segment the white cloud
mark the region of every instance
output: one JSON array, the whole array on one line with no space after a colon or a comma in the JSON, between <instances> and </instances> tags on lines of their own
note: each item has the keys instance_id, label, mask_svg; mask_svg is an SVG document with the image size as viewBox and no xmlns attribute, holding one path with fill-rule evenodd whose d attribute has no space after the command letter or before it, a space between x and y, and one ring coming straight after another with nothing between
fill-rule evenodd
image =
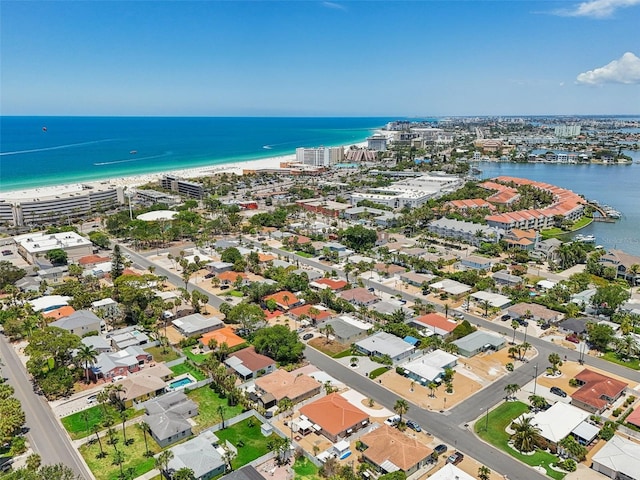
<instances>
[{"instance_id":1,"label":"white cloud","mask_svg":"<svg viewBox=\"0 0 640 480\"><path fill-rule=\"evenodd\" d=\"M619 59L615 60L604 66L579 74L576 79L577 83L592 85L596 85L616 83L623 84L640 84L640 58L631 52L627 52Z\"/></svg>"},{"instance_id":2,"label":"white cloud","mask_svg":"<svg viewBox=\"0 0 640 480\"><path fill-rule=\"evenodd\" d=\"M327 8L345 11L347 11L347 10L346 6L333 2L329 1L325 1L321 4Z\"/></svg>"},{"instance_id":3,"label":"white cloud","mask_svg":"<svg viewBox=\"0 0 640 480\"><path fill-rule=\"evenodd\" d=\"M640 0L589 0L578 4L570 9L557 10L553 13L564 16L586 17L599 18L607 18L612 16L615 11L621 8L631 7L636 5L640 5Z\"/></svg>"}]
</instances>

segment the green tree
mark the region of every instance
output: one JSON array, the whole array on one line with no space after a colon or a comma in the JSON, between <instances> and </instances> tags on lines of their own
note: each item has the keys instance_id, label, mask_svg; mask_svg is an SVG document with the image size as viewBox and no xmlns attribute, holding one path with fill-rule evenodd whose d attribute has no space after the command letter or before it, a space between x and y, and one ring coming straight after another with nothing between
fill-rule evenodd
<instances>
[{"instance_id":1,"label":"green tree","mask_svg":"<svg viewBox=\"0 0 640 480\"><path fill-rule=\"evenodd\" d=\"M520 386L515 383L511 383L513 384L509 384L504 387L504 391L506 392L506 400L513 397L514 396L516 392L520 390Z\"/></svg>"},{"instance_id":2,"label":"green tree","mask_svg":"<svg viewBox=\"0 0 640 480\"><path fill-rule=\"evenodd\" d=\"M27 273L24 269L14 266L11 262L2 260L4 261L0 261L0 291L4 291L8 285L13 285L19 280L23 278Z\"/></svg>"},{"instance_id":3,"label":"green tree","mask_svg":"<svg viewBox=\"0 0 640 480\"><path fill-rule=\"evenodd\" d=\"M374 247L377 239L377 234L375 230L368 229L359 224L348 228L341 232L340 237L344 244L358 252L364 252Z\"/></svg>"},{"instance_id":4,"label":"green tree","mask_svg":"<svg viewBox=\"0 0 640 480\"><path fill-rule=\"evenodd\" d=\"M243 259L242 255L237 248L233 247L229 247L224 250L221 255L221 260L228 263L235 264Z\"/></svg>"},{"instance_id":5,"label":"green tree","mask_svg":"<svg viewBox=\"0 0 640 480\"><path fill-rule=\"evenodd\" d=\"M568 435L568 436L561 440L559 443L563 450L569 454L572 457L579 461L585 460L588 450L577 441L572 435Z\"/></svg>"},{"instance_id":6,"label":"green tree","mask_svg":"<svg viewBox=\"0 0 640 480\"><path fill-rule=\"evenodd\" d=\"M89 239L92 243L101 248L106 249L109 247L110 243L109 237L105 233L98 231L93 231L89 233Z\"/></svg>"},{"instance_id":7,"label":"green tree","mask_svg":"<svg viewBox=\"0 0 640 480\"><path fill-rule=\"evenodd\" d=\"M511 326L513 330L513 335L512 344L515 344L515 336L516 332L520 325L516 320L512 320Z\"/></svg>"},{"instance_id":8,"label":"green tree","mask_svg":"<svg viewBox=\"0 0 640 480\"><path fill-rule=\"evenodd\" d=\"M174 472L172 476L172 480L196 480L196 478L192 469L187 467L183 467L178 470Z\"/></svg>"},{"instance_id":9,"label":"green tree","mask_svg":"<svg viewBox=\"0 0 640 480\"><path fill-rule=\"evenodd\" d=\"M264 322L266 316L263 310L258 305L250 303L242 302L231 308L226 316L225 321L228 323L240 324L243 329L250 333L254 332L259 325Z\"/></svg>"},{"instance_id":10,"label":"green tree","mask_svg":"<svg viewBox=\"0 0 640 480\"><path fill-rule=\"evenodd\" d=\"M483 465L479 467L478 472L478 479L481 480L490 480L491 470L487 467Z\"/></svg>"},{"instance_id":11,"label":"green tree","mask_svg":"<svg viewBox=\"0 0 640 480\"><path fill-rule=\"evenodd\" d=\"M55 249L49 250L46 254L46 258L54 265L66 265L68 261L68 257L67 252L62 249Z\"/></svg>"},{"instance_id":12,"label":"green tree","mask_svg":"<svg viewBox=\"0 0 640 480\"><path fill-rule=\"evenodd\" d=\"M99 354L90 346L82 344L77 351L76 354L75 361L79 363L84 366L86 383L89 384L89 366L93 364L96 360Z\"/></svg>"},{"instance_id":13,"label":"green tree","mask_svg":"<svg viewBox=\"0 0 640 480\"><path fill-rule=\"evenodd\" d=\"M262 328L255 333L253 344L257 351L272 358L282 364L290 364L298 362L302 357L305 346L299 339L297 333L282 325L274 325L276 326Z\"/></svg>"},{"instance_id":14,"label":"green tree","mask_svg":"<svg viewBox=\"0 0 640 480\"><path fill-rule=\"evenodd\" d=\"M394 410L400 417L400 422L401 424L403 420L403 416L407 413L409 409L409 405L407 401L403 399L397 399L394 405Z\"/></svg>"},{"instance_id":15,"label":"green tree","mask_svg":"<svg viewBox=\"0 0 640 480\"><path fill-rule=\"evenodd\" d=\"M533 417L522 416L519 420L513 422L511 427L514 432L511 438L516 449L521 452L530 452L534 450L537 437L540 431L540 429L532 423Z\"/></svg>"},{"instance_id":16,"label":"green tree","mask_svg":"<svg viewBox=\"0 0 640 480\"><path fill-rule=\"evenodd\" d=\"M164 450L156 457L155 462L155 466L163 473L167 473L168 469L168 463L172 460L174 456L172 450Z\"/></svg>"},{"instance_id":17,"label":"green tree","mask_svg":"<svg viewBox=\"0 0 640 480\"><path fill-rule=\"evenodd\" d=\"M614 335L613 328L605 324L587 323L587 330L590 344L596 349L604 353L608 348L609 344L613 341Z\"/></svg>"},{"instance_id":18,"label":"green tree","mask_svg":"<svg viewBox=\"0 0 640 480\"><path fill-rule=\"evenodd\" d=\"M603 313L610 316L622 304L629 299L630 294L627 289L623 285L615 284L611 284L599 287L598 287L591 301L593 306Z\"/></svg>"},{"instance_id":19,"label":"green tree","mask_svg":"<svg viewBox=\"0 0 640 480\"><path fill-rule=\"evenodd\" d=\"M113 248L111 263L112 266L111 271L111 277L113 283L123 274L125 267L125 258L121 250L121 248L117 243Z\"/></svg>"},{"instance_id":20,"label":"green tree","mask_svg":"<svg viewBox=\"0 0 640 480\"><path fill-rule=\"evenodd\" d=\"M555 353L551 353L548 357L548 360L551 365L551 372L554 374L559 371L558 367L562 365L562 361L559 354Z\"/></svg>"}]
</instances>

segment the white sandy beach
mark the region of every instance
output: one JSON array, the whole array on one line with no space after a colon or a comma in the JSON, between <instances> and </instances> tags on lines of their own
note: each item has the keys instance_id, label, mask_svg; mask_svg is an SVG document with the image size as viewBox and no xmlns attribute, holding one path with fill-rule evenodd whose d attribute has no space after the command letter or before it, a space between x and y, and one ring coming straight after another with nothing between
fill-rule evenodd
<instances>
[{"instance_id":1,"label":"white sandy beach","mask_svg":"<svg viewBox=\"0 0 640 480\"><path fill-rule=\"evenodd\" d=\"M133 187L159 181L165 175L173 175L185 179L203 177L214 174L227 173L241 175L244 169L278 169L281 162L295 162L297 156L294 154L284 155L260 159L222 164L181 169L114 178L109 178L98 180L77 182L77 183L0 192L0 197L7 200L12 199L43 197L68 193L82 189L82 185L103 189L108 186L121 187ZM366 149L367 141L344 146L346 147L353 146Z\"/></svg>"}]
</instances>

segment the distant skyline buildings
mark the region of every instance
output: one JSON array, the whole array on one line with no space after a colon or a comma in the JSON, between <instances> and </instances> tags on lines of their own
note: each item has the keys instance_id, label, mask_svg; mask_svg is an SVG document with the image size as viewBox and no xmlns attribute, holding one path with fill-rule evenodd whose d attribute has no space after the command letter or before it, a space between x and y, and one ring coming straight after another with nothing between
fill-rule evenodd
<instances>
[{"instance_id":1,"label":"distant skyline buildings","mask_svg":"<svg viewBox=\"0 0 640 480\"><path fill-rule=\"evenodd\" d=\"M495 3L484 0L469 2L296 2L292 1L272 2L67 2L55 1L3 2L0 23L2 50L1 115L308 116L382 116L389 117L498 115L588 115L639 114L640 62L636 30L640 24L640 0L524 1ZM598 32L598 38L584 46L587 32Z\"/></svg>"}]
</instances>

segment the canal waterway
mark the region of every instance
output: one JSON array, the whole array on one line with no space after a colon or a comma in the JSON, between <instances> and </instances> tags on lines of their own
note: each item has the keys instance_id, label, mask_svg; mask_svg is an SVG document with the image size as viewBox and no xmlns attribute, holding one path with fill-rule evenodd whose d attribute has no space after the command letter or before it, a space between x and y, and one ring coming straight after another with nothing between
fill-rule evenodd
<instances>
[{"instance_id":1,"label":"canal waterway","mask_svg":"<svg viewBox=\"0 0 640 480\"><path fill-rule=\"evenodd\" d=\"M596 200L602 205L608 205L622 213L622 218L613 223L595 222L581 230L579 233L595 235L597 244L609 249L615 248L640 257L640 151L625 151L624 153L632 157L634 163L626 165L602 165L598 164L580 165L573 165L542 163L513 163L481 162L474 165L482 171L479 177L490 178L502 175L527 178L552 184L570 189L590 200Z\"/></svg>"}]
</instances>

